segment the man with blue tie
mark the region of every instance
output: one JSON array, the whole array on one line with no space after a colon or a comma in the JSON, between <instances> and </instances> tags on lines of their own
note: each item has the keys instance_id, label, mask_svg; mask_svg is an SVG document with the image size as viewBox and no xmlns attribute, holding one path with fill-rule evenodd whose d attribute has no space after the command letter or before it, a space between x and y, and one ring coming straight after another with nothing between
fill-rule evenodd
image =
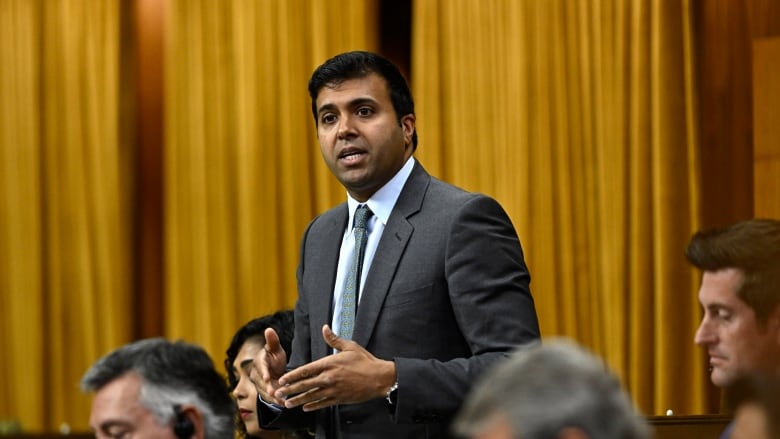
<instances>
[{"instance_id":1,"label":"man with blue tie","mask_svg":"<svg viewBox=\"0 0 780 439\"><path fill-rule=\"evenodd\" d=\"M295 309L295 335L289 363L269 330L265 349L256 357L254 377L261 400L259 414L264 426L288 429L312 428L318 438L451 438L450 423L472 385L487 368L519 346L539 339L537 316L529 287L530 278L516 231L502 207L491 197L464 191L430 176L413 156L417 143L413 100L407 84L395 65L381 56L367 52L349 52L333 57L315 70L308 84L322 157L333 174L347 190L347 201L313 219L303 236L298 273L298 299Z\"/></svg>"}]
</instances>

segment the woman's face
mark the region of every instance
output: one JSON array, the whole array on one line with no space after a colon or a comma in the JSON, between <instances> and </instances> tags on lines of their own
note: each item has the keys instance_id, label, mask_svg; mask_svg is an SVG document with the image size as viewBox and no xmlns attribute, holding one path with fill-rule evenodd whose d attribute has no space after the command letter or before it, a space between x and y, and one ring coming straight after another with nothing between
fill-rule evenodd
<instances>
[{"instance_id":1,"label":"woman's face","mask_svg":"<svg viewBox=\"0 0 780 439\"><path fill-rule=\"evenodd\" d=\"M232 392L238 407L239 415L244 423L247 433L254 436L258 435L263 431L260 427L257 415L257 392L255 386L249 378L249 374L255 355L263 348L264 344L262 337L254 337L246 340L240 349L232 365L232 373L237 382L236 386Z\"/></svg>"}]
</instances>

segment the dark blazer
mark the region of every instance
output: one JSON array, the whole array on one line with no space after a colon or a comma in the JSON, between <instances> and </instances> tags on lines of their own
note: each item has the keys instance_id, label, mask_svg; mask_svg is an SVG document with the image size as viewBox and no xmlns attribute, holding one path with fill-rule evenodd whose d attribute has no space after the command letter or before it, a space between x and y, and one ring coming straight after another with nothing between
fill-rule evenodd
<instances>
[{"instance_id":1,"label":"dark blazer","mask_svg":"<svg viewBox=\"0 0 780 439\"><path fill-rule=\"evenodd\" d=\"M378 358L395 361L399 386L396 404L391 413L384 399L320 410L316 416L317 438L437 438L450 436L449 425L472 385L492 363L516 347L538 339L540 335L534 304L529 288L530 279L519 240L508 216L496 201L486 196L467 192L432 177L417 162L388 220L365 281L357 312L353 339ZM299 295L295 310L295 334L289 366L293 368L331 354L321 335L322 325L331 323L333 294L341 242L348 218L347 204L343 203L314 219L309 225L302 240L300 263L297 271Z\"/></svg>"}]
</instances>

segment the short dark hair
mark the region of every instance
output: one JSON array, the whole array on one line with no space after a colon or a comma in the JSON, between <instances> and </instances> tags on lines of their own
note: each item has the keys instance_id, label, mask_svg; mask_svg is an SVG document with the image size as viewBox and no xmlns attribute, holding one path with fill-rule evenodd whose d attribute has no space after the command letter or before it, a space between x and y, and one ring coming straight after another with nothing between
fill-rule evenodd
<instances>
[{"instance_id":1,"label":"short dark hair","mask_svg":"<svg viewBox=\"0 0 780 439\"><path fill-rule=\"evenodd\" d=\"M82 377L81 387L84 392L96 392L108 384L128 373L135 373L142 379L139 402L151 412L160 423L167 422L174 418L176 405L194 405L203 415L206 438L225 438L234 436L233 421L235 406L222 376L217 372L211 359L206 351L198 345L177 341L173 342L160 338L150 338L127 344L111 352L97 361Z\"/></svg>"},{"instance_id":2,"label":"short dark hair","mask_svg":"<svg viewBox=\"0 0 780 439\"><path fill-rule=\"evenodd\" d=\"M258 337L265 345L264 330L272 327L279 337L280 343L289 358L291 353L294 330L294 312L291 310L282 310L269 315L253 319L248 322L238 329L234 335L226 352L226 357L224 361L224 365L226 370L230 389L234 389L237 384L237 380L233 374L233 364L242 346L248 339Z\"/></svg>"},{"instance_id":3,"label":"short dark hair","mask_svg":"<svg viewBox=\"0 0 780 439\"><path fill-rule=\"evenodd\" d=\"M735 268L741 271L742 280L737 292L738 297L753 309L759 322L765 323L768 317L780 303L780 221L772 219L753 219L735 223L726 227L697 232L691 239L685 251L687 259L696 267L704 271L717 271L728 268Z\"/></svg>"},{"instance_id":4,"label":"short dark hair","mask_svg":"<svg viewBox=\"0 0 780 439\"><path fill-rule=\"evenodd\" d=\"M414 115L414 101L408 83L396 65L386 58L375 53L364 51L352 51L337 55L327 60L314 71L308 83L308 89L311 99L312 113L317 124L317 116L316 99L322 87L337 85L346 80L366 77L373 73L378 75L386 81L392 104L399 124L403 116L410 114ZM413 149L416 149L418 140L416 126L412 136Z\"/></svg>"}]
</instances>

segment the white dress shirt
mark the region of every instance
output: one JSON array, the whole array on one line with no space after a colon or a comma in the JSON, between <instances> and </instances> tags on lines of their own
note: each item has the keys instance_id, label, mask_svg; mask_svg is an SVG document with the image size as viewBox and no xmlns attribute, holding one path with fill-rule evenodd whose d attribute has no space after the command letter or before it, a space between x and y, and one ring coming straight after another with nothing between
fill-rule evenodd
<instances>
[{"instance_id":1,"label":"white dress shirt","mask_svg":"<svg viewBox=\"0 0 780 439\"><path fill-rule=\"evenodd\" d=\"M360 280L357 303L359 308L360 298L362 297L363 287L379 242L390 215L403 187L412 171L416 160L411 156L393 178L375 193L364 203L360 203L347 194L347 201L349 212L349 217L342 241L334 290L334 301L333 318L331 328L338 334L340 326L340 313L342 301L342 296L348 272L354 258L355 240L352 226L356 209L362 204L366 204L373 214L369 219L367 225L367 232L368 236Z\"/></svg>"}]
</instances>

